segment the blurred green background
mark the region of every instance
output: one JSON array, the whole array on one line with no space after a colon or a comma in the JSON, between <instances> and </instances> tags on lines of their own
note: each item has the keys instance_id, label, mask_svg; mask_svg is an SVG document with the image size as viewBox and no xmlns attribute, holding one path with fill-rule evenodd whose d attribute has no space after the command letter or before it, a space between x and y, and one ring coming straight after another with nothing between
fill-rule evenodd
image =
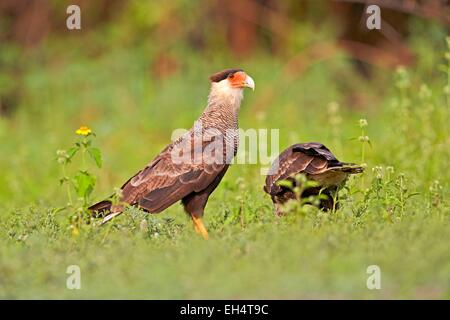
<instances>
[{"instance_id":1,"label":"blurred green background","mask_svg":"<svg viewBox=\"0 0 450 320\"><path fill-rule=\"evenodd\" d=\"M450 85L447 37L450 20L449 1L370 1L381 5L382 30L366 30L365 1L297 1L253 0L231 1L120 1L47 1L3 0L0 4L0 275L0 297L13 298L128 298L436 298L449 297L450 274L448 202L450 143L448 123ZM240 128L280 128L280 150L297 142L318 141L326 144L342 161L361 162L358 120L365 117L370 125L365 129L373 144L366 152L367 171L363 180L351 180L351 187L375 191L376 166L394 166L396 179L403 173L411 197L401 210L377 196L354 193L333 218L318 212L289 221L273 217L270 199L262 193L263 178L257 165L233 165L206 207L205 222L212 236L208 244L197 239L179 205L160 215L148 217L135 210L104 229L87 226L75 240L66 222L71 213L52 210L68 202L58 180L61 175L54 151L68 147L76 141L75 130L85 124L97 133L95 143L103 152L104 166L93 171L98 177L92 200L101 200L149 161L169 142L173 129L189 128L205 107L211 73L232 67L242 68L256 81L256 92L246 92L240 116ZM365 286L365 268L376 261L386 273L385 290L370 292ZM65 289L66 265L79 263L86 277L84 290L72 291ZM77 3L81 9L81 30L66 29L66 7ZM140 220L149 221L149 230L140 230ZM393 185L380 193L397 192Z\"/></svg>"}]
</instances>

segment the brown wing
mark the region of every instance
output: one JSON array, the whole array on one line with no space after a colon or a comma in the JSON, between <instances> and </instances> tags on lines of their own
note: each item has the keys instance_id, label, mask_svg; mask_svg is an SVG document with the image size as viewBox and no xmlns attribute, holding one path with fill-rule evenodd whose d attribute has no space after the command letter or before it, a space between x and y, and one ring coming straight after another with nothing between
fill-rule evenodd
<instances>
[{"instance_id":1,"label":"brown wing","mask_svg":"<svg viewBox=\"0 0 450 320\"><path fill-rule=\"evenodd\" d=\"M156 213L161 211L193 192L198 192L207 188L222 171L228 166L223 159L223 152L225 152L225 148L217 152L207 153L203 152L211 143L223 140L223 136L215 136L214 138L201 142L201 148L196 148L192 140L182 138L170 145L159 154L153 161L137 174L128 181L122 188L122 201L133 205L137 204L144 209L150 212ZM181 156L189 154L189 158L183 159Z\"/></svg>"},{"instance_id":2,"label":"brown wing","mask_svg":"<svg viewBox=\"0 0 450 320\"><path fill-rule=\"evenodd\" d=\"M298 173L311 174L319 174L327 170L328 168L342 165L325 146L319 143L309 143L295 144L284 150L274 162L266 178L264 191L272 195L279 193L283 189L275 183L278 181L286 179Z\"/></svg>"}]
</instances>

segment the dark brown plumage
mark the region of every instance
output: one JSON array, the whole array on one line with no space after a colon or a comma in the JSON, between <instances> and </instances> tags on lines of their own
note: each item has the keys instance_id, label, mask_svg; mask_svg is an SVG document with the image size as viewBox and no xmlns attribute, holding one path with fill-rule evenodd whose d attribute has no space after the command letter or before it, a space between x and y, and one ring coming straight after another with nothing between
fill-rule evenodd
<instances>
[{"instance_id":1,"label":"dark brown plumage","mask_svg":"<svg viewBox=\"0 0 450 320\"><path fill-rule=\"evenodd\" d=\"M296 199L295 195L289 188L276 184L281 180L291 180L295 187L296 181L293 177L298 174L305 174L308 179L318 182L319 186L307 189L302 193L301 197L304 198L321 193L326 195L327 199L321 200L319 207L325 210L329 210L333 208L334 204L334 198L337 199L337 192L344 184L350 174L362 173L363 167L354 164L341 162L332 154L330 150L320 143L311 142L307 143L295 144L284 150L274 162L266 178L266 182L263 190L270 195L275 206L277 214L281 214L282 210L280 205L290 200Z\"/></svg>"},{"instance_id":2,"label":"dark brown plumage","mask_svg":"<svg viewBox=\"0 0 450 320\"><path fill-rule=\"evenodd\" d=\"M210 80L213 82L219 82L225 79L231 75L234 75L236 72L243 71L242 69L226 69L222 71L214 74L211 77L210 75Z\"/></svg>"},{"instance_id":3,"label":"dark brown plumage","mask_svg":"<svg viewBox=\"0 0 450 320\"><path fill-rule=\"evenodd\" d=\"M228 69L211 76L212 84L207 106L190 131L169 145L152 161L144 168L126 182L121 188L122 192L119 204L113 206L110 200L102 201L88 208L95 212L108 212L103 221L103 223L122 213L126 205L136 206L150 213L159 213L173 204L181 200L187 213L192 217L196 231L207 239L208 235L201 219L207 202L210 195L215 189L228 169L229 164L236 153L238 144L238 126L237 119L244 87L254 88L254 81L240 69Z\"/></svg>"}]
</instances>

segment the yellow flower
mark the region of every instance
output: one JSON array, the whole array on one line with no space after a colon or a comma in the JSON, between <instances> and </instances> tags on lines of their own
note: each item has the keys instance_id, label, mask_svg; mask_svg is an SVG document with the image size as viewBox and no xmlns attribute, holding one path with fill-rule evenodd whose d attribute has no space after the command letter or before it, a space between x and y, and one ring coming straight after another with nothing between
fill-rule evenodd
<instances>
[{"instance_id":1,"label":"yellow flower","mask_svg":"<svg viewBox=\"0 0 450 320\"><path fill-rule=\"evenodd\" d=\"M78 228L74 226L72 230L72 235L73 237L77 237L79 234L79 230Z\"/></svg>"},{"instance_id":2,"label":"yellow flower","mask_svg":"<svg viewBox=\"0 0 450 320\"><path fill-rule=\"evenodd\" d=\"M80 128L76 130L76 134L81 135L87 136L88 135L92 132L91 129L86 126L80 126Z\"/></svg>"}]
</instances>

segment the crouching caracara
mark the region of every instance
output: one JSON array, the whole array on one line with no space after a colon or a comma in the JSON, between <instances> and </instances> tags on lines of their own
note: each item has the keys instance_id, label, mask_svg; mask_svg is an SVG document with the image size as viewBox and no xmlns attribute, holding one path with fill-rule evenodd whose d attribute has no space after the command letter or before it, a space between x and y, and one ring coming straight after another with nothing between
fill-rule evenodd
<instances>
[{"instance_id":1,"label":"crouching caracara","mask_svg":"<svg viewBox=\"0 0 450 320\"><path fill-rule=\"evenodd\" d=\"M324 210L329 210L337 206L334 202L337 198L337 193L339 189L343 187L349 175L363 172L363 167L354 164L339 162L327 147L319 143L311 142L309 143L302 143L293 145L283 151L273 163L265 182L264 191L270 195L274 204L277 215L282 214L282 210L281 205L290 200L295 200L296 196L292 189L285 187L277 182L283 180L291 181L294 187L298 183L294 177L298 174L304 174L308 180L316 181L318 185L304 190L300 197L305 198L314 195L323 194L328 196L320 201L319 207Z\"/></svg>"},{"instance_id":2,"label":"crouching caracara","mask_svg":"<svg viewBox=\"0 0 450 320\"><path fill-rule=\"evenodd\" d=\"M207 240L208 234L202 222L202 218L206 204L210 195L216 188L226 172L231 161L236 154L238 145L238 114L243 96L243 88L248 87L254 89L254 80L241 69L229 69L217 73L211 76L211 88L206 108L190 130L178 139L169 145L152 161L143 169L128 180L122 187L119 201L115 204L108 200L102 201L90 207L90 211L107 214L103 219L103 223L122 213L127 205L136 206L150 213L159 213L173 204L181 200L185 210L192 218L196 232L200 234Z\"/></svg>"}]
</instances>

